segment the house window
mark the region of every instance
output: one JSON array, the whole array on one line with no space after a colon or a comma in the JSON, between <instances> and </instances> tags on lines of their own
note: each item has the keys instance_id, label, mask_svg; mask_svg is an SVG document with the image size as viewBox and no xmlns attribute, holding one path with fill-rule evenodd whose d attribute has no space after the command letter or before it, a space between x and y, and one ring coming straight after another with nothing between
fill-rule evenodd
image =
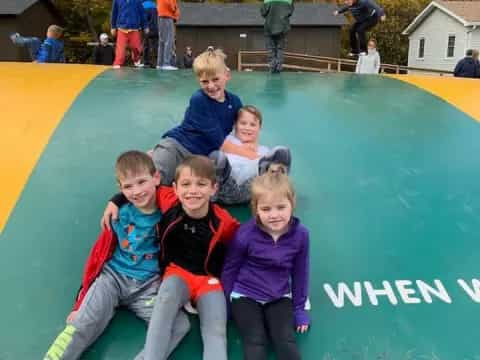
<instances>
[{"instance_id":1,"label":"house window","mask_svg":"<svg viewBox=\"0 0 480 360\"><path fill-rule=\"evenodd\" d=\"M454 57L455 49L455 44L456 36L454 35L449 35L448 37L447 54L447 58L451 58Z\"/></svg>"},{"instance_id":2,"label":"house window","mask_svg":"<svg viewBox=\"0 0 480 360\"><path fill-rule=\"evenodd\" d=\"M425 42L425 38L420 38L419 43L418 54L418 58L422 59L424 58Z\"/></svg>"}]
</instances>

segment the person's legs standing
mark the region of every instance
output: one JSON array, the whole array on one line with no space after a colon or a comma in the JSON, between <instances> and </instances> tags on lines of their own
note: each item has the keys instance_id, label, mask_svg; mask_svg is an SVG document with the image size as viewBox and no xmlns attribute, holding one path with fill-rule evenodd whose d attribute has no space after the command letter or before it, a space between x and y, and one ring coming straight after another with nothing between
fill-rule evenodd
<instances>
[{"instance_id":1,"label":"person's legs standing","mask_svg":"<svg viewBox=\"0 0 480 360\"><path fill-rule=\"evenodd\" d=\"M241 337L244 356L244 360L266 360L267 358L266 347L268 342L268 338L265 329L263 309L262 305L254 300L246 297L241 297L232 301L232 315Z\"/></svg>"},{"instance_id":2,"label":"person's legs standing","mask_svg":"<svg viewBox=\"0 0 480 360\"><path fill-rule=\"evenodd\" d=\"M112 318L119 303L119 299L121 295L121 290L118 286L115 273L106 266L100 275L91 286L86 295L75 317L58 336L46 354L44 360L57 360L61 359L65 360L78 359L81 355L103 332Z\"/></svg>"},{"instance_id":3,"label":"person's legs standing","mask_svg":"<svg viewBox=\"0 0 480 360\"><path fill-rule=\"evenodd\" d=\"M366 32L368 31L372 28L378 23L379 19L377 16L371 16L364 21L360 23L356 26L359 42L359 46L360 52L368 53L367 52L367 39Z\"/></svg>"},{"instance_id":4,"label":"person's legs standing","mask_svg":"<svg viewBox=\"0 0 480 360\"><path fill-rule=\"evenodd\" d=\"M133 63L137 66L141 63L140 62L142 51L142 36L139 30L136 30L129 32L129 46L131 50L131 54Z\"/></svg>"},{"instance_id":5,"label":"person's legs standing","mask_svg":"<svg viewBox=\"0 0 480 360\"><path fill-rule=\"evenodd\" d=\"M284 298L264 305L265 320L278 360L299 360L301 359L299 351L296 343L294 331L294 319L292 302L290 298Z\"/></svg>"},{"instance_id":6,"label":"person's legs standing","mask_svg":"<svg viewBox=\"0 0 480 360\"><path fill-rule=\"evenodd\" d=\"M116 66L122 66L124 63L125 59L126 47L128 42L128 38L127 34L117 29L116 44L115 55L115 59L113 65Z\"/></svg>"},{"instance_id":7,"label":"person's legs standing","mask_svg":"<svg viewBox=\"0 0 480 360\"><path fill-rule=\"evenodd\" d=\"M181 277L174 275L166 277L160 286L154 305L153 311L148 328L144 352L145 360L165 360L171 350L172 338L172 334L180 308L189 301L190 295L187 285Z\"/></svg>"},{"instance_id":8,"label":"person's legs standing","mask_svg":"<svg viewBox=\"0 0 480 360\"><path fill-rule=\"evenodd\" d=\"M201 333L203 341L203 360L227 360L226 316L226 304L224 292L218 290L205 293L199 297L196 305L200 319Z\"/></svg>"},{"instance_id":9,"label":"person's legs standing","mask_svg":"<svg viewBox=\"0 0 480 360\"><path fill-rule=\"evenodd\" d=\"M272 35L266 33L265 36L265 46L267 50L267 61L269 65L271 71L273 72L275 68L275 55L276 57L275 50L276 50L274 38Z\"/></svg>"},{"instance_id":10,"label":"person's legs standing","mask_svg":"<svg viewBox=\"0 0 480 360\"><path fill-rule=\"evenodd\" d=\"M286 42L286 38L285 34L279 34L277 37L276 43L277 55L276 53L277 60L277 64L276 71L279 72L282 70L284 58L284 51Z\"/></svg>"},{"instance_id":11,"label":"person's legs standing","mask_svg":"<svg viewBox=\"0 0 480 360\"><path fill-rule=\"evenodd\" d=\"M158 25L159 27L159 40L157 66L161 67L164 66L170 66L171 57L173 46L173 30L174 24L172 18L164 17L159 17Z\"/></svg>"}]
</instances>

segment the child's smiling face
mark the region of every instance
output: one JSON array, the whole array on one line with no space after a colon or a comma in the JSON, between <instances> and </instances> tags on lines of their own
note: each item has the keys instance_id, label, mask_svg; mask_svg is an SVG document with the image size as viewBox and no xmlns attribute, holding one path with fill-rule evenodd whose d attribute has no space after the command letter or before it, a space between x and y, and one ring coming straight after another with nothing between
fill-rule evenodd
<instances>
[{"instance_id":1,"label":"child's smiling face","mask_svg":"<svg viewBox=\"0 0 480 360\"><path fill-rule=\"evenodd\" d=\"M261 223L270 234L275 235L281 234L287 230L293 211L293 205L287 197L272 192L268 192L259 197L256 209L257 218L259 219Z\"/></svg>"},{"instance_id":2,"label":"child's smiling face","mask_svg":"<svg viewBox=\"0 0 480 360\"><path fill-rule=\"evenodd\" d=\"M242 111L239 115L237 120L235 124L235 136L243 143L257 143L260 130L260 122L258 118L253 114L247 111Z\"/></svg>"},{"instance_id":3,"label":"child's smiling face","mask_svg":"<svg viewBox=\"0 0 480 360\"><path fill-rule=\"evenodd\" d=\"M219 71L212 76L205 74L200 75L198 78L201 88L208 97L219 102L225 102L225 90L226 84L230 78L230 74L228 70L222 70L224 71Z\"/></svg>"}]
</instances>

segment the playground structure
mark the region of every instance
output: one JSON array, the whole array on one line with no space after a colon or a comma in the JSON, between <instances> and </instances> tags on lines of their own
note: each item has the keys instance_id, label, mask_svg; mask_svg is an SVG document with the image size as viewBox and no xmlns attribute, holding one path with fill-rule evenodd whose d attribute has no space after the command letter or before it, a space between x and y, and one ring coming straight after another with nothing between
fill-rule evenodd
<instances>
[{"instance_id":1,"label":"playground structure","mask_svg":"<svg viewBox=\"0 0 480 360\"><path fill-rule=\"evenodd\" d=\"M480 316L477 307L480 300L478 273L480 214L480 141L480 107L477 99L480 88L479 80L421 76L360 76L348 73L285 73L274 75L263 72L235 72L228 88L241 96L244 103L257 105L264 114L263 144L286 144L291 147L294 161L291 175L298 194L297 214L310 230L312 327L308 334L297 336L304 360L400 359L477 359L480 355L477 345L476 329ZM0 360L39 359L63 326L79 286L84 262L99 231L99 219L108 198L117 191L112 167L118 154L128 149L150 149L166 130L182 119L189 96L198 86L191 71L166 72L132 69L115 71L104 67L73 65L0 63L0 104L2 108L0 158L2 189L0 207L1 296ZM141 347L145 337L145 326L131 314L121 311L106 332L82 358L87 359L132 359ZM174 354L172 359L198 359L202 350L197 320L192 316L192 331ZM241 348L235 328L229 325L229 359L241 360ZM230 211L243 222L250 216L248 207L233 207Z\"/></svg>"}]
</instances>

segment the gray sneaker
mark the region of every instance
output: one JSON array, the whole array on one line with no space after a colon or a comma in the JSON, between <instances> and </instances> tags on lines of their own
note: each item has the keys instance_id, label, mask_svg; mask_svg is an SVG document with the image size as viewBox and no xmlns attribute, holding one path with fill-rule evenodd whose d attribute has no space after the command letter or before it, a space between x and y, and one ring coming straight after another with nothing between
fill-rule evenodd
<instances>
[{"instance_id":1,"label":"gray sneaker","mask_svg":"<svg viewBox=\"0 0 480 360\"><path fill-rule=\"evenodd\" d=\"M227 157L223 151L214 151L208 156L213 162L215 167L217 183L221 186L229 177L232 171L231 166Z\"/></svg>"},{"instance_id":2,"label":"gray sneaker","mask_svg":"<svg viewBox=\"0 0 480 360\"><path fill-rule=\"evenodd\" d=\"M269 170L270 165L274 164L278 164L283 165L286 169L288 174L290 170L291 162L291 154L289 148L282 146L278 146L273 148L271 152L260 158L259 163L259 167L258 171L260 176Z\"/></svg>"},{"instance_id":3,"label":"gray sneaker","mask_svg":"<svg viewBox=\"0 0 480 360\"><path fill-rule=\"evenodd\" d=\"M18 33L13 33L9 35L9 37L13 44L17 45L18 43L18 39L20 36L20 34Z\"/></svg>"}]
</instances>

